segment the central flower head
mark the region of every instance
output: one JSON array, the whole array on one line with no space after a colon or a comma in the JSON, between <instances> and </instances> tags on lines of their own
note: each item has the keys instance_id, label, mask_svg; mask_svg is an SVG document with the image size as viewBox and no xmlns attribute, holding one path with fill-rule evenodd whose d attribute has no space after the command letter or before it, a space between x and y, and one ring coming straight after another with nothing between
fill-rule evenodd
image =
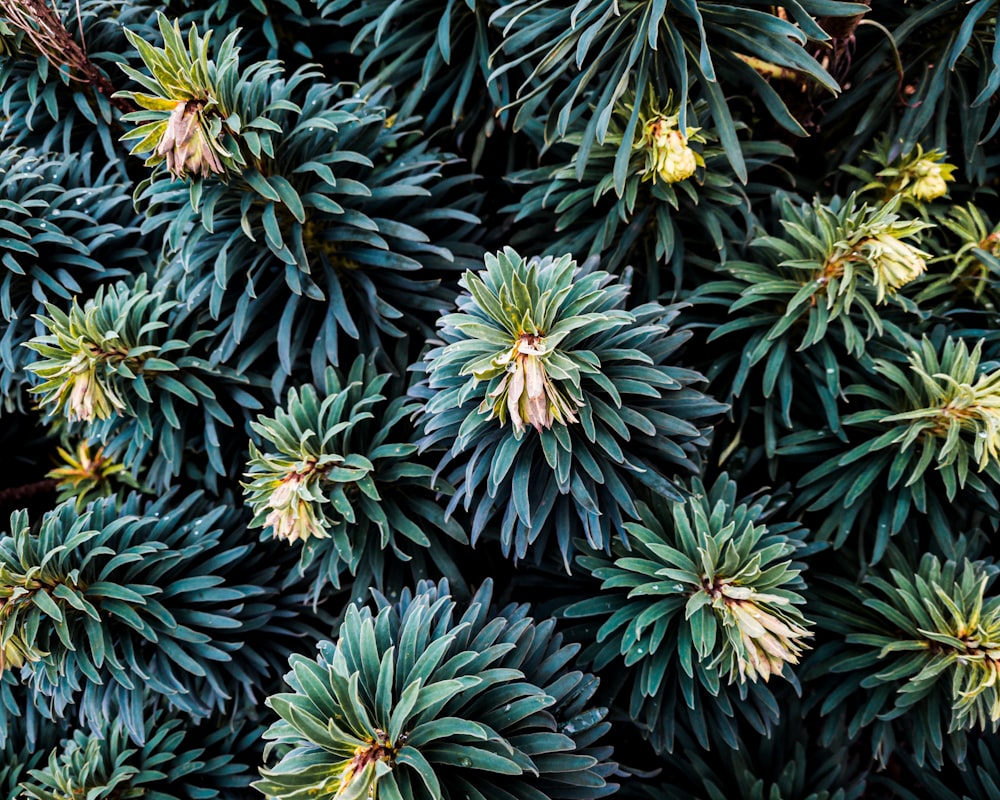
<instances>
[{"instance_id":1,"label":"central flower head","mask_svg":"<svg viewBox=\"0 0 1000 800\"><path fill-rule=\"evenodd\" d=\"M305 541L311 537L324 538L329 536L311 503L312 495L310 484L320 477L314 465L301 471L291 473L276 481L268 499L268 506L272 509L266 518L265 524L272 527L275 536L291 543L297 540Z\"/></svg>"},{"instance_id":2,"label":"central flower head","mask_svg":"<svg viewBox=\"0 0 1000 800\"><path fill-rule=\"evenodd\" d=\"M495 416L502 420L509 413L516 434L520 435L528 424L538 431L551 428L554 422L567 424L578 421L572 403L559 389L547 373L545 359L549 352L543 335L522 333L509 350L502 353L493 360L492 366L504 370L503 378L497 387L487 395L479 409L484 412L491 409L491 418Z\"/></svg>"},{"instance_id":3,"label":"central flower head","mask_svg":"<svg viewBox=\"0 0 1000 800\"><path fill-rule=\"evenodd\" d=\"M646 135L647 161L646 172L654 181L658 178L666 183L676 183L690 178L695 172L699 163L699 156L688 144L689 138L698 132L697 128L688 128L686 134L676 127L676 120L671 117L657 117L646 125Z\"/></svg>"},{"instance_id":4,"label":"central flower head","mask_svg":"<svg viewBox=\"0 0 1000 800\"><path fill-rule=\"evenodd\" d=\"M717 582L705 588L713 597L712 603L736 645L736 666L741 682L749 678L755 682L759 676L766 682L773 675L781 674L785 664L797 664L801 653L808 647L800 640L812 636L810 632L782 612L781 607L790 605L790 601L783 596L758 592L751 588L722 582Z\"/></svg>"},{"instance_id":5,"label":"central flower head","mask_svg":"<svg viewBox=\"0 0 1000 800\"><path fill-rule=\"evenodd\" d=\"M862 242L862 247L871 266L875 285L877 290L877 301L882 303L887 292L891 295L897 289L911 282L926 271L925 253L888 232L883 232Z\"/></svg>"},{"instance_id":6,"label":"central flower head","mask_svg":"<svg viewBox=\"0 0 1000 800\"><path fill-rule=\"evenodd\" d=\"M163 134L155 150L156 154L165 159L169 171L182 180L188 172L201 177L224 173L224 168L215 149L215 144L208 129L209 124L204 115L205 103L199 100L178 101L171 113Z\"/></svg>"},{"instance_id":7,"label":"central flower head","mask_svg":"<svg viewBox=\"0 0 1000 800\"><path fill-rule=\"evenodd\" d=\"M338 796L346 792L353 780L371 765L376 765L379 761L392 766L396 753L396 749L388 739L386 732L380 729L376 729L376 738L370 740L368 744L360 746L355 750L354 755L347 764L341 774L337 792ZM377 782L373 782L371 786L370 795L374 798L378 786Z\"/></svg>"}]
</instances>

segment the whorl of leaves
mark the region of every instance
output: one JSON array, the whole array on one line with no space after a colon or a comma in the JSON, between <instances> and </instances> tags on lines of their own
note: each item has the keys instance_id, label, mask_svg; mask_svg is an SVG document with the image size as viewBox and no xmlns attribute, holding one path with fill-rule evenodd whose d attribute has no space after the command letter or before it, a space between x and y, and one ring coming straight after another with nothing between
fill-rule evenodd
<instances>
[{"instance_id":1,"label":"whorl of leaves","mask_svg":"<svg viewBox=\"0 0 1000 800\"><path fill-rule=\"evenodd\" d=\"M836 640L818 648L804 666L807 679L822 674L829 679L822 688L820 712L830 716L828 727L835 726L853 740L866 728L872 755L884 764L897 749L910 753L921 767L928 763L938 770L946 753L959 764L964 759L967 742L966 732L976 728L995 732L1000 718L1000 692L996 676L1000 667L1000 599L989 591L998 571L992 563L965 559L965 541L958 541L958 558L945 560L926 552L916 565L891 546L881 567L858 583L834 577L821 588L815 608L820 628L835 635Z\"/></svg>"},{"instance_id":2,"label":"whorl of leaves","mask_svg":"<svg viewBox=\"0 0 1000 800\"><path fill-rule=\"evenodd\" d=\"M833 93L840 87L805 47L808 41L825 41L830 38L813 16L850 17L868 10L859 4L822 0L801 0L790 7L784 19L773 12L772 5L761 0L752 0L738 7L713 0L687 0L675 4L660 0L642 0L621 5L615 0L515 0L502 4L491 19L503 28L505 63L490 76L494 80L512 70L525 68L531 72L515 90L518 113L513 126L518 129L529 116L544 116L547 143L566 136L571 120L582 112L587 120L577 164L578 176L583 173L592 143L605 141L612 116L629 86L634 88L634 96L643 97L650 91L663 98L671 88L680 93L681 129L687 128L687 111L692 99L704 99L724 150L739 180L746 183L747 173L726 93L737 87L756 92L777 122L795 135L805 133L776 90L755 70L752 59L762 57L770 66L795 70ZM618 161L627 161L638 135L639 104L634 105L617 152ZM619 194L624 188L623 172L615 176Z\"/></svg>"},{"instance_id":3,"label":"whorl of leaves","mask_svg":"<svg viewBox=\"0 0 1000 800\"><path fill-rule=\"evenodd\" d=\"M232 427L236 423L221 402L240 415L261 405L241 387L249 381L228 367L209 364L198 344L213 334L207 331L191 331L191 318L168 296L169 288L161 284L149 289L143 274L130 286L123 282L100 288L82 307L74 297L68 314L52 303L45 306L49 317L38 317L46 332L26 344L41 357L27 366L39 382L29 390L39 396L39 405L52 416L89 425L89 438L106 443L109 456L115 457L133 472L146 465L150 482L163 488L194 460L181 457L199 441L203 467L219 476L227 473L220 444L219 427Z\"/></svg>"},{"instance_id":4,"label":"whorl of leaves","mask_svg":"<svg viewBox=\"0 0 1000 800\"><path fill-rule=\"evenodd\" d=\"M599 671L614 663L623 663L632 674L630 715L642 726L657 750L672 750L679 716L687 723L702 747L709 747L710 734L737 748L734 714L737 709L764 735L776 719L777 704L761 682L779 674L797 685L791 666L797 662L809 636L798 590L804 585L790 558L803 547L807 532L796 522L767 522L782 504L767 494L739 503L736 484L723 474L709 489L695 479L687 498L677 503L655 495L648 504L639 504L640 522L626 523L627 541L612 543L612 555L578 556L578 564L603 583L595 597L573 603L561 613L568 618L596 618L601 626L590 633L596 640L583 651L582 660Z\"/></svg>"},{"instance_id":5,"label":"whorl of leaves","mask_svg":"<svg viewBox=\"0 0 1000 800\"><path fill-rule=\"evenodd\" d=\"M35 707L50 718L66 718L72 711L91 730L100 731L112 708L134 741L141 744L148 733L147 722L151 710L143 691L161 696L161 703L197 718L206 716L233 698L251 697L275 668L275 659L292 647L292 636L310 633L308 619L292 594L280 599L273 585L282 564L267 553L241 542L243 516L222 506L210 506L196 493L182 499L169 495L145 509L135 494L120 504L116 497L97 501L81 515L70 502L61 504L33 529L24 511L12 514L10 532L0 538L0 646L16 639L31 656L20 668L22 678L32 690Z\"/></svg>"},{"instance_id":6,"label":"whorl of leaves","mask_svg":"<svg viewBox=\"0 0 1000 800\"><path fill-rule=\"evenodd\" d=\"M6 146L0 154L0 309L4 322L0 343L0 386L7 408L20 403L26 363L31 355L20 345L43 330L32 316L43 311L45 303L67 302L76 294L92 293L94 286L125 275L148 258L138 235L137 221L129 204L128 191L110 165L96 170L93 154L61 156Z\"/></svg>"},{"instance_id":7,"label":"whorl of leaves","mask_svg":"<svg viewBox=\"0 0 1000 800\"><path fill-rule=\"evenodd\" d=\"M834 197L828 205L817 196L811 204L799 204L789 195L778 196L777 208L782 234L760 236L751 243L751 260L729 260L724 265L725 278L705 284L693 292L692 302L725 306L731 318L712 328L708 341L722 340L733 345L713 367L713 376L722 375L730 381L729 392L745 406L763 398L767 455L774 456L779 426L792 428L792 409L803 408L802 397L816 398L831 430L841 431L837 401L841 388L841 372L854 360L864 360L868 341L887 335L904 338L892 309L916 310L912 302L896 290L915 280L926 268L925 253L906 240L928 227L924 221L906 219L899 213L900 197L870 205L854 193L846 199Z\"/></svg>"},{"instance_id":8,"label":"whorl of leaves","mask_svg":"<svg viewBox=\"0 0 1000 800\"><path fill-rule=\"evenodd\" d=\"M64 800L71 797L86 797L92 800L115 800L122 797L140 796L152 800L209 800L220 795L219 783L225 786L234 769L239 770L231 755L207 757L204 746L227 734L225 729L213 732L199 742L201 730L190 726L185 720L157 712L148 719L143 744L135 745L123 723L113 717L106 721L100 734L77 730L49 753L47 760L22 773L19 797L35 800Z\"/></svg>"},{"instance_id":9,"label":"whorl of leaves","mask_svg":"<svg viewBox=\"0 0 1000 800\"><path fill-rule=\"evenodd\" d=\"M443 176L453 158L415 140L414 120L394 116L383 104L386 93L318 82L315 70L300 70L288 78L270 82L271 103L294 100L301 113L284 104L271 118L283 133L274 135L274 158L265 158L229 182L205 180L199 205L189 204L185 187L161 182L143 191L150 208L149 228L163 225L169 246L180 254L164 273L188 304L211 318L220 358L244 368L260 358L277 359L276 389L302 360L311 366L314 380L321 381L325 367L360 353L389 352L392 343L412 331L429 332L423 319L447 303L451 295L439 288L439 282L480 254L468 235L477 219L471 212L477 201L466 174Z\"/></svg>"},{"instance_id":10,"label":"whorl of leaves","mask_svg":"<svg viewBox=\"0 0 1000 800\"><path fill-rule=\"evenodd\" d=\"M433 470L414 459L417 450L409 420L419 406L404 394L401 380L377 372L372 364L359 357L346 376L329 367L321 391L310 385L289 391L286 407L276 409L274 417L260 417L250 424L258 443L252 442L244 492L255 515L252 525L265 528L264 534L301 543L300 569L304 574L314 565L319 575L313 585L316 593L329 582L339 587L345 569L363 585L382 585L385 559L442 561L448 572L455 571L439 535L467 542L461 527L455 520L447 520L435 494L450 491L450 487L433 477Z\"/></svg>"},{"instance_id":11,"label":"whorl of leaves","mask_svg":"<svg viewBox=\"0 0 1000 800\"><path fill-rule=\"evenodd\" d=\"M636 517L635 481L676 500L681 496L673 484L673 473L695 471L709 428L705 421L725 408L692 387L704 379L696 372L676 366L676 352L690 335L669 330L681 308L650 303L626 310L629 285L604 272L578 268L569 257L525 260L510 248L486 259L486 271L465 274L457 311L439 320L441 345L427 352L424 365L429 378L415 390L425 402L421 447L446 450L438 469L457 488L449 508L476 506L471 533L475 542L493 517L500 517L503 552L523 559L534 542L545 543L553 533L567 567L580 523L591 547L603 549L622 533L624 520Z\"/></svg>"},{"instance_id":12,"label":"whorl of leaves","mask_svg":"<svg viewBox=\"0 0 1000 800\"><path fill-rule=\"evenodd\" d=\"M609 795L617 786L606 782L616 769L609 748L594 743L608 731L604 709L589 707L598 683L594 677L570 668L579 646L563 644L552 620L535 623L525 606L512 605L492 611L492 582L485 583L465 609L457 608L444 581L437 586L421 582L414 594L405 591L396 605L376 594L377 610L349 606L335 642L322 642L317 660L294 656L286 680L293 691L268 698L268 703L282 718L267 731L273 763L255 786L267 796L281 799L306 797L355 799L377 796L385 800L445 798L588 800Z\"/></svg>"},{"instance_id":13,"label":"whorl of leaves","mask_svg":"<svg viewBox=\"0 0 1000 800\"><path fill-rule=\"evenodd\" d=\"M819 538L834 537L834 546L840 546L852 532L875 528L874 542L867 535L865 543L876 562L894 536L914 512L929 518L943 553L954 551L950 507L959 498L994 516L1000 507L995 491L1000 476L1000 370L981 363L982 341L971 350L964 340L933 336L914 343L904 366L898 359L875 359L867 382L845 387L844 394L853 404L841 420L853 446L831 434L801 431L783 439L778 453L807 457L823 456L823 461L800 477L797 505L817 512L837 505L838 514L828 516L816 531Z\"/></svg>"},{"instance_id":14,"label":"whorl of leaves","mask_svg":"<svg viewBox=\"0 0 1000 800\"><path fill-rule=\"evenodd\" d=\"M510 181L527 187L517 205L507 208L523 226L515 236L515 243L545 241L548 253L570 252L580 259L599 255L604 268L615 272L630 264L644 265L649 298L656 298L669 282L660 272L669 266L675 287L681 284L687 250L702 239L710 252L725 259L728 241L744 241L753 223L748 192L761 197L769 187L741 187L712 130L696 133L706 107L701 102L687 113L688 132L679 131L679 109L669 107L659 108L655 98L645 98L638 122L641 135L625 161L616 156L633 103L623 104L613 116L604 142L594 143L583 171L576 169L581 132L576 128L546 152L547 166L511 174ZM681 133L687 146L695 147L703 163L690 178L669 182L656 177L649 161L656 151L656 138ZM775 142L753 142L741 137L740 146L750 173L791 152ZM621 170L624 175L622 188L616 188L616 175ZM687 136L706 140L700 145ZM539 135L533 128L525 133Z\"/></svg>"}]
</instances>

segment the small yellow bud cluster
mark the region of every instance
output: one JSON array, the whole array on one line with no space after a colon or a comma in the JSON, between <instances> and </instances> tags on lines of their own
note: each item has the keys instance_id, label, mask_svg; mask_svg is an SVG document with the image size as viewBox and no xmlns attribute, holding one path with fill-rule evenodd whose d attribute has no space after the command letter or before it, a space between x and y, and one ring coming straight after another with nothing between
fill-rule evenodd
<instances>
[{"instance_id":1,"label":"small yellow bud cluster","mask_svg":"<svg viewBox=\"0 0 1000 800\"><path fill-rule=\"evenodd\" d=\"M910 192L914 198L922 202L927 202L943 196L947 193L947 181L952 180L951 173L955 168L949 165L937 163L926 158L914 166L914 179Z\"/></svg>"},{"instance_id":2,"label":"small yellow bud cluster","mask_svg":"<svg viewBox=\"0 0 1000 800\"><path fill-rule=\"evenodd\" d=\"M684 181L693 176L701 161L700 156L688 145L689 139L700 129L688 128L685 134L678 129L673 118L657 117L647 124L643 141L647 154L645 176L655 181L659 179L668 184Z\"/></svg>"},{"instance_id":3,"label":"small yellow bud cluster","mask_svg":"<svg viewBox=\"0 0 1000 800\"><path fill-rule=\"evenodd\" d=\"M888 233L881 233L862 242L862 248L873 272L873 279L877 292L877 302L883 302L887 293L892 294L899 288L914 280L926 271L927 265L925 259L928 254Z\"/></svg>"},{"instance_id":4,"label":"small yellow bud cluster","mask_svg":"<svg viewBox=\"0 0 1000 800\"><path fill-rule=\"evenodd\" d=\"M548 353L544 338L536 335L522 334L511 348L493 360L492 366L505 369L505 374L500 383L484 400L480 410L484 412L492 408L491 418L495 415L502 420L508 412L516 434L520 435L529 424L537 431L551 428L554 422L568 424L578 421L572 401L563 394L547 374L544 358Z\"/></svg>"},{"instance_id":5,"label":"small yellow bud cluster","mask_svg":"<svg viewBox=\"0 0 1000 800\"><path fill-rule=\"evenodd\" d=\"M384 731L376 728L376 738L363 745L357 747L352 758L348 761L340 776L337 796L345 793L351 783L361 776L367 768L381 762L391 765L395 756L395 750ZM368 775L368 779L372 781L369 791L369 797L375 797L377 785L374 781L374 776Z\"/></svg>"}]
</instances>

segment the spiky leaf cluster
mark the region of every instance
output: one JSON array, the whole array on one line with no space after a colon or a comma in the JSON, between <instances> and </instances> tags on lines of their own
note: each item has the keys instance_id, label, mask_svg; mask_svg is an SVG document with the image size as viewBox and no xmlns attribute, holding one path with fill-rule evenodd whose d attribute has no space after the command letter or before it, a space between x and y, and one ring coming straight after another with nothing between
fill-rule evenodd
<instances>
[{"instance_id":1,"label":"spiky leaf cluster","mask_svg":"<svg viewBox=\"0 0 1000 800\"><path fill-rule=\"evenodd\" d=\"M77 730L49 753L47 760L22 773L19 797L41 800L60 800L81 796L97 800L113 800L124 797L147 797L153 800L206 800L220 796L218 781L224 784L234 765L232 755L207 757L203 746L199 746L181 719L158 712L148 720L143 744L135 745L123 723L114 719L109 720L100 735ZM217 731L208 738L220 738Z\"/></svg>"},{"instance_id":2,"label":"spiky leaf cluster","mask_svg":"<svg viewBox=\"0 0 1000 800\"><path fill-rule=\"evenodd\" d=\"M724 255L727 241L745 238L750 222L750 205L711 129L703 131L698 122L705 114L704 102L687 112L688 129L678 128L681 113L675 103L651 96L642 99L637 130L643 132L624 159L618 151L634 102L619 104L604 140L591 146L584 168L578 168L581 131L574 129L551 151L559 154L556 164L514 174L510 180L528 187L516 207L510 208L518 222L528 222L515 241L545 241L552 253L570 252L581 258L598 255L606 269L617 270L628 264L646 264L650 298L657 297L662 280L659 265L669 266L679 284L686 250L696 238L691 226L697 226L714 251ZM771 142L756 143L741 138L740 145L748 170L754 170L791 151Z\"/></svg>"},{"instance_id":3,"label":"spiky leaf cluster","mask_svg":"<svg viewBox=\"0 0 1000 800\"><path fill-rule=\"evenodd\" d=\"M515 0L503 4L492 17L504 30L505 63L493 73L493 79L525 64L529 74L514 92L519 106L514 128L531 115L545 118L547 142L566 136L570 120L582 112L586 119L578 167L582 172L592 143L605 141L611 117L626 91L634 86L634 96L643 97L650 91L663 98L670 88L679 92L681 130L687 129L687 110L691 99L704 99L724 150L738 178L745 183L747 174L726 92L738 87L761 94L766 108L779 124L798 135L804 132L781 97L758 72L790 70L821 85L828 91L838 91L837 83L805 47L808 41L825 41L831 37L818 25L815 16L850 17L868 10L856 3L801 0L779 17L771 4L757 0L735 7L727 3L701 0L672 4L655 0L630 0L622 5L614 0L578 3L567 0ZM626 160L639 136L640 105L636 103L626 123L617 157ZM689 86L689 74L694 79L695 91Z\"/></svg>"},{"instance_id":4,"label":"spiky leaf cluster","mask_svg":"<svg viewBox=\"0 0 1000 800\"><path fill-rule=\"evenodd\" d=\"M883 305L910 310L913 305L897 291L924 273L928 254L918 248L912 238L927 227L925 221L906 219L898 213L901 197L871 205L854 194L825 203L817 196L811 204L799 204L788 194L777 198L782 235L763 235L752 241L751 260L728 260L723 268L728 277L702 285L694 293L694 302L726 306L732 318L713 328L708 341L722 340L734 346L712 369L731 381L729 391L745 406L763 395L768 455L774 454L777 427L792 427L792 409L804 396L817 399L831 429L840 431L836 400L845 363L864 358L869 340L897 332L899 327Z\"/></svg>"},{"instance_id":5,"label":"spiky leaf cluster","mask_svg":"<svg viewBox=\"0 0 1000 800\"><path fill-rule=\"evenodd\" d=\"M568 257L525 260L510 248L486 259L486 271L465 274L457 311L439 320L441 344L426 355L427 382L418 389L425 402L423 447L447 449L438 468L457 489L450 507L478 505L472 523L473 541L482 534L491 515L502 516L501 541L505 552L523 559L531 544L554 533L567 564L579 523L592 547L606 549L627 518L636 518L635 482L677 499L672 475L697 469L698 449L704 443L708 420L724 408L692 387L703 379L698 373L675 366L675 353L688 337L668 329L680 309L651 303L626 311L628 285L604 272L580 268Z\"/></svg>"},{"instance_id":6,"label":"spiky leaf cluster","mask_svg":"<svg viewBox=\"0 0 1000 800\"><path fill-rule=\"evenodd\" d=\"M661 496L639 505L640 521L626 524L627 541L613 543L611 555L579 556L577 562L602 583L597 596L571 604L562 613L569 618L596 618L601 623L582 658L599 670L622 661L634 673L630 705L631 716L644 727L657 749L672 749L677 713L683 713L702 746L707 747L710 730L735 748L734 705L747 715L760 714L759 724L767 728L775 715L764 710L775 704L766 688L758 683L778 674L795 682L792 672L811 636L800 606L804 599L795 591L804 585L790 559L802 545L807 532L796 522L766 522L777 506L768 495L739 503L736 484L723 474L709 489L696 479L684 501L671 503Z\"/></svg>"},{"instance_id":7,"label":"spiky leaf cluster","mask_svg":"<svg viewBox=\"0 0 1000 800\"><path fill-rule=\"evenodd\" d=\"M143 743L151 710L143 690L158 694L161 703L197 718L221 708L227 699L254 695L257 684L268 675L293 636L310 632L306 616L287 621L295 596L279 600L271 582L281 563L241 542L242 515L193 495L183 498L168 495L146 509L135 494L120 504L116 497L96 501L81 515L71 503L63 503L32 527L25 512L12 514L9 532L0 539L0 646L16 642L27 654L18 672L33 692L34 706L54 720L74 713L90 729L100 731L112 706L134 742Z\"/></svg>"},{"instance_id":8,"label":"spiky leaf cluster","mask_svg":"<svg viewBox=\"0 0 1000 800\"><path fill-rule=\"evenodd\" d=\"M960 543L957 559L942 559L927 552L915 566L893 547L887 551L888 573L868 575L858 586L840 579L823 592L825 613L820 625L840 639L819 649L805 670L819 669L837 676L825 688L821 713L845 714L851 739L869 726L872 754L884 763L903 741L918 763L940 767L945 752L962 761L966 746L965 731L976 729L995 731L1000 720L1000 693L996 677L1000 658L1000 600L989 591L997 572L991 563L963 558L964 543ZM847 709L840 706L843 696L858 690Z\"/></svg>"},{"instance_id":9,"label":"spiky leaf cluster","mask_svg":"<svg viewBox=\"0 0 1000 800\"><path fill-rule=\"evenodd\" d=\"M414 459L417 449L408 420L418 408L414 400L400 394L401 384L359 356L346 376L329 367L322 391L310 385L289 392L286 407L276 409L274 417L260 417L250 424L260 445L251 441L245 493L255 514L252 526L264 527L264 534L301 544L300 569L304 572L315 564L320 577L314 585L317 592L327 581L339 586L342 572L381 583L385 557L409 561L417 554L419 560L445 558L440 534L465 542L463 530L454 520L446 520L435 495L451 490L443 481L435 480L432 469Z\"/></svg>"},{"instance_id":10,"label":"spiky leaf cluster","mask_svg":"<svg viewBox=\"0 0 1000 800\"><path fill-rule=\"evenodd\" d=\"M825 133L834 149L833 160L849 164L867 144L892 132L892 138L901 142L905 152L921 143L943 151L953 147L962 173L973 183L986 182L992 159L987 144L995 135L1000 122L991 107L1000 88L1000 60L997 56L997 0L952 1L920 0L913 3L884 5L876 3L870 15L874 24L854 27L849 39L827 56L828 69L852 88L823 110Z\"/></svg>"},{"instance_id":11,"label":"spiky leaf cluster","mask_svg":"<svg viewBox=\"0 0 1000 800\"><path fill-rule=\"evenodd\" d=\"M465 175L442 177L451 157L413 139L415 120L396 117L383 105L384 93L319 82L313 70L300 70L288 78L269 82L270 104L294 100L301 113L286 102L272 117L283 133L273 136L274 158L265 158L229 183L205 183L199 212L173 184L153 185L142 195L160 215L170 245L180 251L180 259L163 275L182 286L181 294L212 319L223 357L244 365L264 356L279 361L282 379L304 360L318 382L327 364L338 365L357 349L365 353L391 350L390 344L408 332L427 330L422 317L447 302L438 282L465 262L465 254L479 249L460 239L477 218L469 212L476 202Z\"/></svg>"},{"instance_id":12,"label":"spiky leaf cluster","mask_svg":"<svg viewBox=\"0 0 1000 800\"><path fill-rule=\"evenodd\" d=\"M608 795L617 787L606 780L615 770L610 748L595 744L608 729L604 709L589 707L598 681L569 665L579 647L563 643L551 620L535 623L525 606L511 605L497 611L491 608L493 583L489 582L461 609L449 595L447 584L420 584L413 595L407 590L396 605L377 595L377 611L349 606L335 642L322 642L317 660L294 656L286 680L293 691L269 697L268 703L282 718L266 732L274 765L263 770L257 788L271 798L463 798L595 798Z\"/></svg>"},{"instance_id":13,"label":"spiky leaf cluster","mask_svg":"<svg viewBox=\"0 0 1000 800\"><path fill-rule=\"evenodd\" d=\"M796 433L783 439L779 452L798 455L821 454L824 460L799 478L798 505L815 511L838 506L838 513L827 518L816 533L823 538L834 534L836 547L852 532L875 526L875 540L866 542L876 560L884 551L890 536L897 533L912 514L929 515L943 552L952 552L952 536L948 507L961 496L985 511L997 509L996 486L1000 477L1000 371L981 363L982 341L971 349L963 339L926 337L906 355L906 365L895 359L875 359L869 381L845 387L845 395L857 404L841 419L851 445L831 434L817 435L816 431Z\"/></svg>"},{"instance_id":14,"label":"spiky leaf cluster","mask_svg":"<svg viewBox=\"0 0 1000 800\"><path fill-rule=\"evenodd\" d=\"M73 499L77 511L82 511L88 503L96 497L108 497L117 489L141 489L140 485L122 464L115 462L104 454L104 447L99 447L93 450L87 440L81 439L72 453L61 447L57 448L57 453L61 461L61 465L47 473L47 477L57 481L58 496L57 502Z\"/></svg>"},{"instance_id":15,"label":"spiky leaf cluster","mask_svg":"<svg viewBox=\"0 0 1000 800\"><path fill-rule=\"evenodd\" d=\"M39 318L46 332L26 344L40 356L27 367L40 381L30 389L50 416L89 424L93 438L107 443L108 452L134 471L153 453L147 475L161 487L181 471L183 449L191 446L195 424L199 425L207 467L222 475L227 471L218 448L218 426L233 427L233 418L220 401L226 401L232 410L259 408L259 402L240 387L249 381L228 367L209 364L197 344L211 335L209 331L191 331L190 322L162 284L147 289L146 275L139 276L132 287L123 282L101 288L81 306L75 297L67 314L53 303L45 306L50 316Z\"/></svg>"},{"instance_id":16,"label":"spiky leaf cluster","mask_svg":"<svg viewBox=\"0 0 1000 800\"><path fill-rule=\"evenodd\" d=\"M0 274L0 312L5 323L0 338L0 385L6 406L20 404L29 352L20 346L42 329L32 316L42 312L46 302L65 302L78 293L91 293L95 286L122 276L149 257L141 246L136 219L129 206L128 191L110 165L98 169L91 154L63 156L10 147L0 153Z\"/></svg>"},{"instance_id":17,"label":"spiky leaf cluster","mask_svg":"<svg viewBox=\"0 0 1000 800\"><path fill-rule=\"evenodd\" d=\"M127 38L140 54L149 75L126 65L121 68L146 91L121 93L144 109L126 115L122 120L139 126L125 134L122 140L137 140L130 153L150 153L146 166L165 165L169 172L181 180L190 173L197 178L242 174L262 159L274 156L272 135L282 130L269 116L288 101L269 101L266 82L281 70L277 62L259 61L241 71L235 30L222 42L214 59L209 59L211 30L202 38L192 24L186 44L176 20L172 26L162 13L158 18L158 26L165 45L160 49L132 31L125 30Z\"/></svg>"}]
</instances>

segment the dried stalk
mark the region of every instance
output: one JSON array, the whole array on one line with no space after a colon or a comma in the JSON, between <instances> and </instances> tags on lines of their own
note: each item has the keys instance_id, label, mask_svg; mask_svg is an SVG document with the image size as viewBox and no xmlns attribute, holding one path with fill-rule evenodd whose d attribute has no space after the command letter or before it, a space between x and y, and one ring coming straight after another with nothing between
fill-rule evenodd
<instances>
[{"instance_id":1,"label":"dried stalk","mask_svg":"<svg viewBox=\"0 0 1000 800\"><path fill-rule=\"evenodd\" d=\"M115 98L115 88L108 79L88 57L85 52L68 31L56 11L44 0L0 0L0 11L10 25L22 31L38 51L52 63L60 67L68 67L67 74L70 79L89 85L108 98L112 105L124 113L137 110L126 98Z\"/></svg>"}]
</instances>

